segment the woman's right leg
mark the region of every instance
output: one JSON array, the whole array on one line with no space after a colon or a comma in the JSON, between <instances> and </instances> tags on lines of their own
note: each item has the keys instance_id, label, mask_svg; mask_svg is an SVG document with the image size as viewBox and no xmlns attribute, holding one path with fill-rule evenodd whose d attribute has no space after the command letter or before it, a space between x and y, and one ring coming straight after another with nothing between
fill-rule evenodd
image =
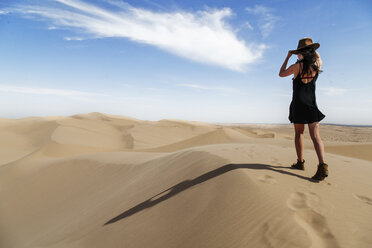
<instances>
[{"instance_id":1,"label":"woman's right leg","mask_svg":"<svg viewBox=\"0 0 372 248\"><path fill-rule=\"evenodd\" d=\"M294 124L295 132L295 144L297 156L297 158L301 163L303 160L304 140L304 135L305 125L303 124Z\"/></svg>"}]
</instances>

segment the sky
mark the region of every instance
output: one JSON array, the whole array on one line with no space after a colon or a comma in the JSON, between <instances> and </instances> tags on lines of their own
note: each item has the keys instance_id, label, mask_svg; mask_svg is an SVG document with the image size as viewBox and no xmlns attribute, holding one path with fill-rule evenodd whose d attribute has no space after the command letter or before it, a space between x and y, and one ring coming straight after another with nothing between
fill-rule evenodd
<instances>
[{"instance_id":1,"label":"sky","mask_svg":"<svg viewBox=\"0 0 372 248\"><path fill-rule=\"evenodd\" d=\"M363 0L357 1L334 0L314 1L297 1L275 0L268 1L174 0L90 0L0 0L0 118L21 118L31 116L68 116L80 113L98 112L132 117L144 120L179 119L186 120L225 123L289 123L288 116L292 92L292 76L281 78L278 73L288 51L297 48L298 40L308 36L321 45L318 51L323 61L322 71L317 81L316 95L318 107L327 116L321 123L356 125L372 125L372 80L368 73L372 67L372 1ZM295 55L290 58L288 65L295 63L297 59Z\"/></svg>"}]
</instances>

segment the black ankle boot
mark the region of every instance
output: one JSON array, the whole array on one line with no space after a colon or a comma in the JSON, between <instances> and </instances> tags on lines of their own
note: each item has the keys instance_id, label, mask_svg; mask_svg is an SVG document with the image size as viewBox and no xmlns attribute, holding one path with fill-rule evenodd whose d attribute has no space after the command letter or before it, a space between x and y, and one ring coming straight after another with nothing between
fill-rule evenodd
<instances>
[{"instance_id":1,"label":"black ankle boot","mask_svg":"<svg viewBox=\"0 0 372 248\"><path fill-rule=\"evenodd\" d=\"M318 165L318 168L316 173L312 178L312 179L322 181L320 180L324 180L328 175L328 165L326 163L322 163Z\"/></svg>"},{"instance_id":2,"label":"black ankle boot","mask_svg":"<svg viewBox=\"0 0 372 248\"><path fill-rule=\"evenodd\" d=\"M306 169L305 168L304 165L305 161L304 159L301 163L297 158L297 163L292 164L291 168L302 170Z\"/></svg>"}]
</instances>

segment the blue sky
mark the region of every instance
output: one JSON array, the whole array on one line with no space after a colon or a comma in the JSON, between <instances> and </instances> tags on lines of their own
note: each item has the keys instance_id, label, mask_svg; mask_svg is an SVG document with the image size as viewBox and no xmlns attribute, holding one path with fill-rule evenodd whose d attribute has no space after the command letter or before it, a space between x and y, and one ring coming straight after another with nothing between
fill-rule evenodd
<instances>
[{"instance_id":1,"label":"blue sky","mask_svg":"<svg viewBox=\"0 0 372 248\"><path fill-rule=\"evenodd\" d=\"M164 118L214 122L243 123L288 123L288 112L292 91L292 77L280 78L278 73L288 50L295 49L300 38L309 37L320 44L319 52L323 61L323 71L317 82L317 100L319 108L327 117L321 122L328 123L372 125L372 81L367 73L371 69L372 45L372 1L286 1L282 0L262 1L207 1L149 0L123 1L115 0L87 1L65 0L50 1L28 0L0 1L0 118L19 118L29 116L72 115L79 113L98 112L123 115L148 120L159 120ZM298 57L292 56L288 64L294 63Z\"/></svg>"}]
</instances>

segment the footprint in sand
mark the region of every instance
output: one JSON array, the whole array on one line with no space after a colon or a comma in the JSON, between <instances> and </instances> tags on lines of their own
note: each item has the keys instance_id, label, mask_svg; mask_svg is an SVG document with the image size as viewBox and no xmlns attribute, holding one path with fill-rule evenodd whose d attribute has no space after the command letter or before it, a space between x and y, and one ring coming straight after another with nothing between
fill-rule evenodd
<instances>
[{"instance_id":1,"label":"footprint in sand","mask_svg":"<svg viewBox=\"0 0 372 248\"><path fill-rule=\"evenodd\" d=\"M258 178L259 180L260 181L267 184L275 184L277 182L274 177L273 177L269 175L264 175L262 176L261 176Z\"/></svg>"},{"instance_id":2,"label":"footprint in sand","mask_svg":"<svg viewBox=\"0 0 372 248\"><path fill-rule=\"evenodd\" d=\"M315 211L311 206L319 203L320 199L315 193L310 193L296 192L291 194L291 195L287 202L288 207L295 211L295 219L300 226L304 228L312 242L312 247L316 248L327 247L340 247L337 242L335 238L328 227L325 217Z\"/></svg>"},{"instance_id":3,"label":"footprint in sand","mask_svg":"<svg viewBox=\"0 0 372 248\"><path fill-rule=\"evenodd\" d=\"M355 198L367 204L368 204L372 205L372 199L368 197L360 195L354 194L353 194Z\"/></svg>"}]
</instances>

